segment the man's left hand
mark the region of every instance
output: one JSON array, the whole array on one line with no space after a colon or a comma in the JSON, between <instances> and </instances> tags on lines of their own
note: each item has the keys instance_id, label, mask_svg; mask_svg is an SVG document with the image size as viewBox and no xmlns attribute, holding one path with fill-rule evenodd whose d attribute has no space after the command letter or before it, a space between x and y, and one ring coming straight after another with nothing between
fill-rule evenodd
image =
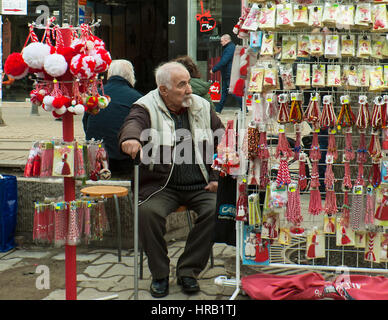
<instances>
[{"instance_id":1,"label":"man's left hand","mask_svg":"<svg viewBox=\"0 0 388 320\"><path fill-rule=\"evenodd\" d=\"M209 192L215 192L213 193L217 192L218 186L218 182L216 181L211 181L204 189Z\"/></svg>"}]
</instances>

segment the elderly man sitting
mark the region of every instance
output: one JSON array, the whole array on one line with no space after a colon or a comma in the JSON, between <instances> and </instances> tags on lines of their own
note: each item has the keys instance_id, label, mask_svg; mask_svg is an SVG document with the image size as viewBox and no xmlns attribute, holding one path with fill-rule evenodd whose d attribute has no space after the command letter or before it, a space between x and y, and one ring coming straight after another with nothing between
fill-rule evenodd
<instances>
[{"instance_id":1,"label":"elderly man sitting","mask_svg":"<svg viewBox=\"0 0 388 320\"><path fill-rule=\"evenodd\" d=\"M170 269L167 246L164 237L166 230L166 217L181 205L185 205L198 214L193 228L189 233L184 251L177 262L176 271L178 283L187 294L199 291L199 286L196 278L206 265L211 251L215 219L216 192L218 184L218 173L211 168L212 159L217 141L216 137L222 135L224 127L221 121L206 100L192 93L189 71L181 64L176 62L168 62L158 67L155 73L157 88L135 102L119 134L119 144L123 152L135 158L137 153L141 151L142 161L140 166L139 221L140 242L148 258L148 263L152 276L150 291L154 297L162 297L168 295Z\"/></svg>"}]
</instances>

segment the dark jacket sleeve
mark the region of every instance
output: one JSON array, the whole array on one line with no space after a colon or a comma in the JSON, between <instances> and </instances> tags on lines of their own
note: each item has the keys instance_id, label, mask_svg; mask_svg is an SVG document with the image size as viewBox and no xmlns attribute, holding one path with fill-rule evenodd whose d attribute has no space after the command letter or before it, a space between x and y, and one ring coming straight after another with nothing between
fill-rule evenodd
<instances>
[{"instance_id":1,"label":"dark jacket sleeve","mask_svg":"<svg viewBox=\"0 0 388 320\"><path fill-rule=\"evenodd\" d=\"M235 47L231 45L227 45L221 57L221 60L213 67L212 71L215 72L219 71L221 68L226 66L233 58L234 52Z\"/></svg>"},{"instance_id":2,"label":"dark jacket sleeve","mask_svg":"<svg viewBox=\"0 0 388 320\"><path fill-rule=\"evenodd\" d=\"M215 132L220 129L224 131L225 133L225 128L221 120L218 116L215 111L211 109L211 123L212 131ZM218 181L219 175L219 171L217 170L211 169L209 175L209 181ZM214 146L215 153L217 152L217 148L218 144L221 141L218 141L217 136L221 136L219 135L215 135Z\"/></svg>"},{"instance_id":3,"label":"dark jacket sleeve","mask_svg":"<svg viewBox=\"0 0 388 320\"><path fill-rule=\"evenodd\" d=\"M131 108L130 112L124 121L122 126L118 135L120 149L121 149L121 145L124 141L132 139L137 139L143 146L143 142L140 139L141 133L146 129L150 128L151 124L150 117L148 111L142 107L138 105L134 104Z\"/></svg>"}]
</instances>

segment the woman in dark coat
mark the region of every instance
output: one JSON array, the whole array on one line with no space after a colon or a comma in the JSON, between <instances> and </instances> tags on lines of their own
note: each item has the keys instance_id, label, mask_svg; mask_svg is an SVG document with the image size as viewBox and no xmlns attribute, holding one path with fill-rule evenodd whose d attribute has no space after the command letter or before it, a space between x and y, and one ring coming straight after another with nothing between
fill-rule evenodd
<instances>
[{"instance_id":1,"label":"woman in dark coat","mask_svg":"<svg viewBox=\"0 0 388 320\"><path fill-rule=\"evenodd\" d=\"M132 104L142 96L134 87L136 81L132 64L126 60L113 60L108 70L107 81L104 87L104 94L110 96L111 100L107 108L101 110L97 115L93 115L86 113L83 118L83 126L87 141L93 139L98 140L103 140L104 147L108 155L109 167L113 177L120 178L125 178L130 172L130 168L131 162L130 157L121 153L118 144L118 133L125 119L130 111Z\"/></svg>"},{"instance_id":2,"label":"woman in dark coat","mask_svg":"<svg viewBox=\"0 0 388 320\"><path fill-rule=\"evenodd\" d=\"M211 85L210 83L205 81L201 79L201 75L196 64L194 62L191 57L187 56L181 56L177 58L174 61L178 62L184 65L189 72L191 77L190 84L192 88L193 93L200 96L205 99L208 100L213 110L215 109L214 103L213 102L209 93L209 89Z\"/></svg>"}]
</instances>

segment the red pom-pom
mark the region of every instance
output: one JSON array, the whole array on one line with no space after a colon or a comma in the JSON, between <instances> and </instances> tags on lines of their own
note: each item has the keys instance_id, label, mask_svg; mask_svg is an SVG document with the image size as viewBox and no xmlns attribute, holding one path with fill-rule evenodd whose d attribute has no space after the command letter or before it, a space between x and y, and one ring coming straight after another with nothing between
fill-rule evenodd
<instances>
[{"instance_id":1,"label":"red pom-pom","mask_svg":"<svg viewBox=\"0 0 388 320\"><path fill-rule=\"evenodd\" d=\"M40 93L39 92L39 91L35 89L30 92L30 98L31 102L35 105L41 105L43 101L44 96Z\"/></svg>"},{"instance_id":2,"label":"red pom-pom","mask_svg":"<svg viewBox=\"0 0 388 320\"><path fill-rule=\"evenodd\" d=\"M61 47L57 49L57 53L63 55L65 58L66 62L70 65L72 58L77 54L74 48L70 47Z\"/></svg>"},{"instance_id":3,"label":"red pom-pom","mask_svg":"<svg viewBox=\"0 0 388 320\"><path fill-rule=\"evenodd\" d=\"M239 97L243 97L244 96L245 80L241 78L239 78L236 82L233 92L233 94L234 94Z\"/></svg>"},{"instance_id":4,"label":"red pom-pom","mask_svg":"<svg viewBox=\"0 0 388 320\"><path fill-rule=\"evenodd\" d=\"M14 53L10 54L5 62L4 68L4 72L8 75L16 79L20 79L27 75L28 71L28 66L25 62L23 58L21 53Z\"/></svg>"},{"instance_id":5,"label":"red pom-pom","mask_svg":"<svg viewBox=\"0 0 388 320\"><path fill-rule=\"evenodd\" d=\"M80 79L89 79L95 75L95 71L96 63L94 57L83 54L78 54L72 58L70 65L70 70L72 74L76 77Z\"/></svg>"},{"instance_id":6,"label":"red pom-pom","mask_svg":"<svg viewBox=\"0 0 388 320\"><path fill-rule=\"evenodd\" d=\"M86 98L85 105L86 107L88 111L89 111L97 107L98 103L98 97L93 96L89 96Z\"/></svg>"},{"instance_id":7,"label":"red pom-pom","mask_svg":"<svg viewBox=\"0 0 388 320\"><path fill-rule=\"evenodd\" d=\"M109 67L112 61L110 53L106 50L104 49L100 49L92 56L95 58L96 62L95 73L101 73L106 71Z\"/></svg>"},{"instance_id":8,"label":"red pom-pom","mask_svg":"<svg viewBox=\"0 0 388 320\"><path fill-rule=\"evenodd\" d=\"M57 113L54 111L52 111L52 115L56 118L58 118L62 117L62 113L61 115Z\"/></svg>"},{"instance_id":9,"label":"red pom-pom","mask_svg":"<svg viewBox=\"0 0 388 320\"><path fill-rule=\"evenodd\" d=\"M63 96L60 95L60 96L55 97L52 103L52 105L55 109L59 109L60 108L63 106Z\"/></svg>"},{"instance_id":10,"label":"red pom-pom","mask_svg":"<svg viewBox=\"0 0 388 320\"><path fill-rule=\"evenodd\" d=\"M62 102L65 107L67 108L71 106L71 98L67 97L68 96L63 96L62 98Z\"/></svg>"}]
</instances>

